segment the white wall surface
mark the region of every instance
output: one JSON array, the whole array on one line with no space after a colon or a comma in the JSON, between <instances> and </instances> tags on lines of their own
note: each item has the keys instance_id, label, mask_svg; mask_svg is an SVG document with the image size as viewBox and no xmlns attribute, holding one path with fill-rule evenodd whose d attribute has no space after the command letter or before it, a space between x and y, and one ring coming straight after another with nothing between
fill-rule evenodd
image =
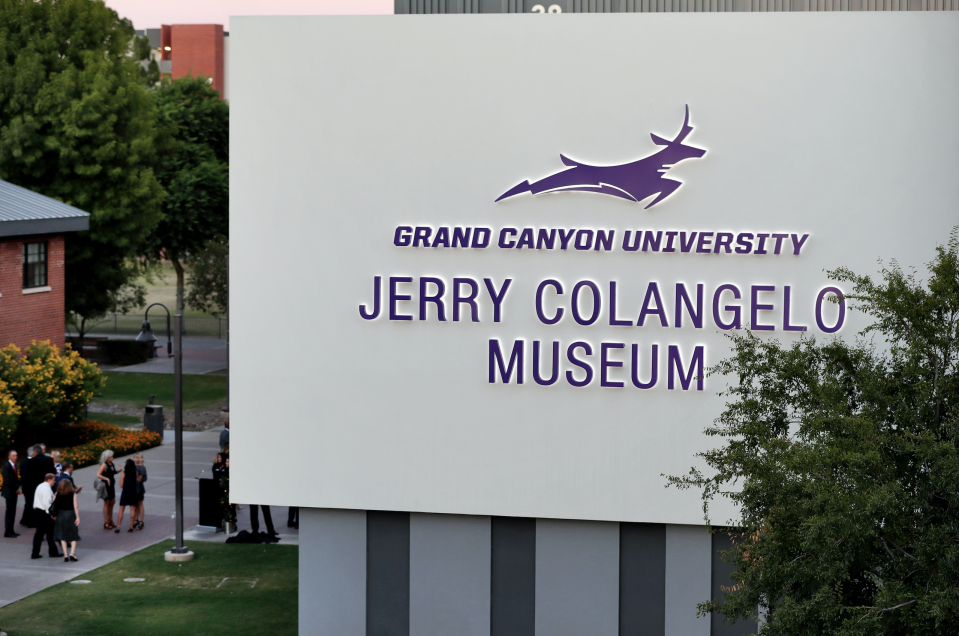
<instances>
[{"instance_id":1,"label":"white wall surface","mask_svg":"<svg viewBox=\"0 0 959 636\"><path fill-rule=\"evenodd\" d=\"M757 316L777 329L761 335L791 342L799 335L782 331L783 286L792 287L792 321L813 326L816 293L829 283L824 270L846 265L861 273L877 273L879 257L921 267L959 219L959 73L959 15L885 14L749 14L234 18L231 29L231 372L233 488L236 500L280 505L690 524L703 522L698 493L664 488L664 474L682 474L697 462L694 453L719 443L701 433L722 410L723 378L707 378L703 391L667 390L665 360L655 389L636 390L622 369L612 371L627 387L538 386L530 376L531 342L618 342L660 347L705 348L707 365L717 363L729 349L711 316L712 293L725 282L747 290L752 285L774 285L776 292L762 297L777 308ZM559 153L594 164L622 164L656 152L649 133L673 138L688 103L694 128L686 142L709 151L702 159L679 163L667 173L685 185L654 208L592 193L525 194L494 204L494 199L518 182L560 171ZM373 276L399 276L479 279L482 323L421 321L362 320L358 307L372 302ZM557 325L543 325L534 312L535 287L546 277L563 281L567 297L576 281L618 282L619 316L636 320L649 281L661 284L670 326L610 326L606 308L593 326L579 326L567 315ZM625 230L809 233L800 256L623 252L620 244ZM495 232L504 227L616 229L613 252L506 250L495 248ZM482 250L394 247L393 236L398 225L491 227L494 244ZM526 339L527 375L524 385L488 383L488 340ZM706 285L705 328L673 327L674 284ZM483 277L513 281L496 324L482 282ZM866 322L850 312L838 336L851 339ZM733 511L719 508L712 519L722 523ZM402 309L416 315L415 301Z\"/></svg>"}]
</instances>

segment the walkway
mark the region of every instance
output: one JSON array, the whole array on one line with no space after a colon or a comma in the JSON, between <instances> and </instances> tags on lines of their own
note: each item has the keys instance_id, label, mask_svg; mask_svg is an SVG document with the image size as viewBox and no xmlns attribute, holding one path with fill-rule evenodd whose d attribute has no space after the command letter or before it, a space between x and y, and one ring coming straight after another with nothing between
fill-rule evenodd
<instances>
[{"instance_id":1,"label":"walkway","mask_svg":"<svg viewBox=\"0 0 959 636\"><path fill-rule=\"evenodd\" d=\"M189 375L197 375L213 373L224 373L227 367L227 345L225 339L190 337L183 337L183 373ZM121 367L107 367L112 371L146 373L158 373L173 374L173 359L166 357L166 336L157 333L158 357L144 363ZM133 339L133 336L91 333L86 335L92 337L103 336L112 339Z\"/></svg>"},{"instance_id":2,"label":"walkway","mask_svg":"<svg viewBox=\"0 0 959 636\"><path fill-rule=\"evenodd\" d=\"M21 536L15 539L0 538L0 607L118 559L128 554L173 536L175 531L174 511L175 507L174 448L171 431L165 431L164 445L143 452L148 473L145 504L145 527L143 531L126 532L129 517L125 515L123 531L118 534L103 529L102 501L97 502L93 484L98 467L92 466L75 471L73 480L83 489L79 496L81 540L76 551L80 562L68 563L48 557L46 544L42 549L43 559L30 559L33 530L17 525ZM198 522L198 476L209 477L222 427L200 433L183 433L185 529L193 529ZM274 508L274 519L283 544L297 544L298 531L286 528L287 508ZM215 535L190 531L184 534L192 541L202 540L223 541L226 537L222 533ZM239 516L239 529L249 529L249 510L245 506ZM123 467L125 458L116 458L117 467ZM22 508L23 496L19 498Z\"/></svg>"}]
</instances>

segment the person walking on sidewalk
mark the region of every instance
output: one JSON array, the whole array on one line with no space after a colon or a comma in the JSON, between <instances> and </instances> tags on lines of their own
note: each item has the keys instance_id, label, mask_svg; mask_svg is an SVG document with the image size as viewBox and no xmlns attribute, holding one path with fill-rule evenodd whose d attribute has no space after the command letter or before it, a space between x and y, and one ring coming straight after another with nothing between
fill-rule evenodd
<instances>
[{"instance_id":1,"label":"person walking on sidewalk","mask_svg":"<svg viewBox=\"0 0 959 636\"><path fill-rule=\"evenodd\" d=\"M135 515L139 502L139 487L140 477L137 471L135 462L131 459L127 459L125 463L123 471L120 476L119 484L121 489L117 526L114 532L119 533L123 522L124 511L126 507L130 506L130 526L127 532L133 532L135 528Z\"/></svg>"},{"instance_id":2,"label":"person walking on sidewalk","mask_svg":"<svg viewBox=\"0 0 959 636\"><path fill-rule=\"evenodd\" d=\"M80 524L79 511L72 480L63 480L59 483L54 503L55 528L54 539L60 542L63 548L64 561L77 561L76 550L77 543L80 539L78 528ZM70 549L69 554L67 550L68 542Z\"/></svg>"},{"instance_id":3,"label":"person walking on sidewalk","mask_svg":"<svg viewBox=\"0 0 959 636\"><path fill-rule=\"evenodd\" d=\"M56 474L49 473L44 476L44 481L37 486L32 504L36 529L33 540L31 559L38 559L43 557L39 552L45 537L47 541L50 557L56 557L60 556L54 537L54 521L51 515L54 501L54 493L52 487L55 482Z\"/></svg>"},{"instance_id":4,"label":"person walking on sidewalk","mask_svg":"<svg viewBox=\"0 0 959 636\"><path fill-rule=\"evenodd\" d=\"M100 465L96 477L105 485L101 488L98 488L98 499L102 498L104 501L103 509L104 523L104 529L114 529L118 527L113 522L113 510L116 499L115 482L115 476L118 472L113 462L114 452L108 449L101 452Z\"/></svg>"},{"instance_id":5,"label":"person walking on sidewalk","mask_svg":"<svg viewBox=\"0 0 959 636\"><path fill-rule=\"evenodd\" d=\"M3 484L0 493L6 501L4 538L15 538L20 535L14 531L14 525L16 516L17 500L22 491L16 464L18 453L14 450L10 450L6 461L3 466L2 471Z\"/></svg>"}]
</instances>

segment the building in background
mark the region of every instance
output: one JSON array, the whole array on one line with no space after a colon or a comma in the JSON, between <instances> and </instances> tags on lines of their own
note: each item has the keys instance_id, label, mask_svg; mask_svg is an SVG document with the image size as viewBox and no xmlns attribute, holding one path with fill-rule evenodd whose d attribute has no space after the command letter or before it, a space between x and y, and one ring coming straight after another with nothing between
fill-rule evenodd
<instances>
[{"instance_id":1,"label":"building in background","mask_svg":"<svg viewBox=\"0 0 959 636\"><path fill-rule=\"evenodd\" d=\"M65 338L65 251L66 233L89 230L89 214L51 198L0 180L0 347L13 343L22 348L34 341L48 340L57 347L63 347Z\"/></svg>"},{"instance_id":2,"label":"building in background","mask_svg":"<svg viewBox=\"0 0 959 636\"><path fill-rule=\"evenodd\" d=\"M229 33L224 30L222 25L214 24L189 24L187 25L163 25L159 28L154 28L136 31L138 35L148 37L152 51L151 55L160 67L160 74L174 79L190 75L206 77L224 100L229 98L228 66L229 50Z\"/></svg>"}]
</instances>

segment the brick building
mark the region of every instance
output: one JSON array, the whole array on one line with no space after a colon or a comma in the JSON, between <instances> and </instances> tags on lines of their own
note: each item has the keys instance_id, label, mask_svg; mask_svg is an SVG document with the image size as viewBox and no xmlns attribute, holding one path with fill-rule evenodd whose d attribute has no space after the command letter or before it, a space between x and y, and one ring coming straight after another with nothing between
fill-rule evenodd
<instances>
[{"instance_id":1,"label":"brick building","mask_svg":"<svg viewBox=\"0 0 959 636\"><path fill-rule=\"evenodd\" d=\"M153 53L153 58L157 60L162 75L167 75L175 79L190 75L207 77L223 99L228 99L229 85L228 81L229 33L225 32L222 25L214 24L182 24L180 25L163 25L159 28L148 29L137 31L138 35L148 37Z\"/></svg>"},{"instance_id":2,"label":"brick building","mask_svg":"<svg viewBox=\"0 0 959 636\"><path fill-rule=\"evenodd\" d=\"M58 347L63 347L65 338L64 288L65 284L65 235L70 232L89 230L89 214L53 199L0 180L0 347L12 343L22 348L30 344L32 340L49 340Z\"/></svg>"}]
</instances>

